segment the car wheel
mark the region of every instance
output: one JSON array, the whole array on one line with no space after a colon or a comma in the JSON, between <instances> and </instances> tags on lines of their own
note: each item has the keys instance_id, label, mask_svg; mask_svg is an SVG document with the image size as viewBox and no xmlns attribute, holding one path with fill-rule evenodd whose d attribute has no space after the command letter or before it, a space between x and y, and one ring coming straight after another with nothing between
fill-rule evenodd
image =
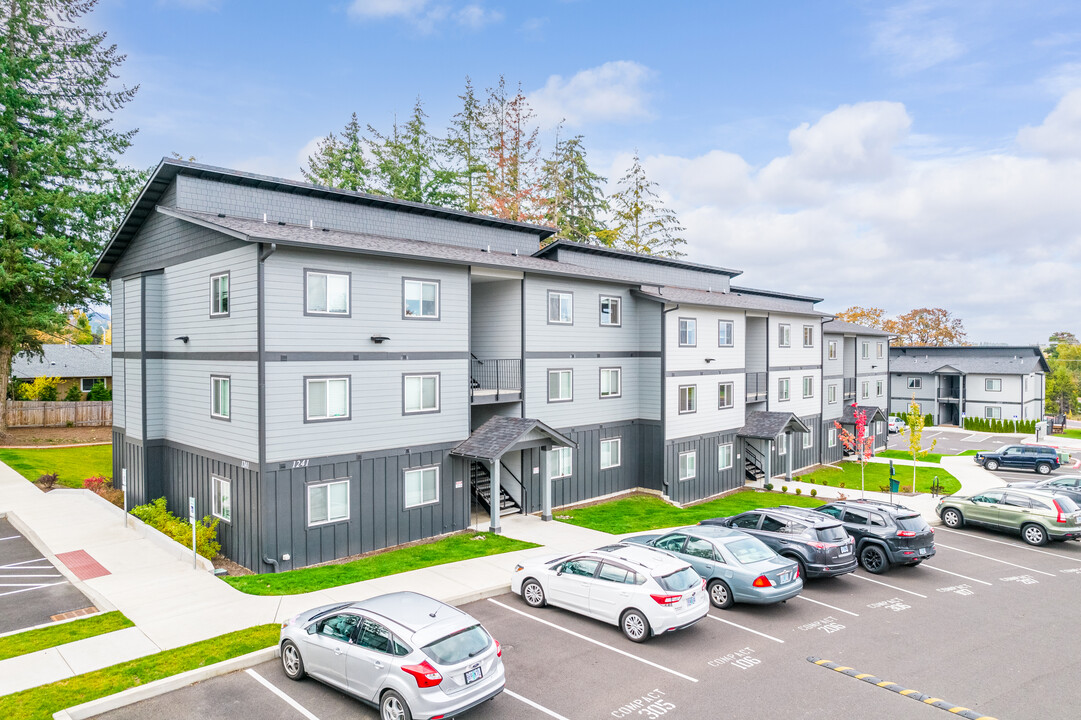
<instances>
[{"instance_id":1,"label":"car wheel","mask_svg":"<svg viewBox=\"0 0 1081 720\"><path fill-rule=\"evenodd\" d=\"M997 470L999 467L999 462L993 459L989 459L985 461L984 466L985 469L991 471Z\"/></svg>"},{"instance_id":2,"label":"car wheel","mask_svg":"<svg viewBox=\"0 0 1081 720\"><path fill-rule=\"evenodd\" d=\"M1032 523L1024 525L1021 529L1022 539L1028 544L1036 546L1041 546L1048 543L1048 533L1040 526Z\"/></svg>"},{"instance_id":3,"label":"car wheel","mask_svg":"<svg viewBox=\"0 0 1081 720\"><path fill-rule=\"evenodd\" d=\"M868 544L860 551L859 560L862 567L869 572L875 574L879 574L885 572L889 567L889 561L884 551L876 545Z\"/></svg>"},{"instance_id":4,"label":"car wheel","mask_svg":"<svg viewBox=\"0 0 1081 720\"><path fill-rule=\"evenodd\" d=\"M384 693L381 699L379 708L381 720L412 720L411 712L404 698L397 692L393 690L389 690Z\"/></svg>"},{"instance_id":5,"label":"car wheel","mask_svg":"<svg viewBox=\"0 0 1081 720\"><path fill-rule=\"evenodd\" d=\"M960 528L964 523L963 516L959 510L952 508L948 508L943 511L941 516L944 524L949 528Z\"/></svg>"},{"instance_id":6,"label":"car wheel","mask_svg":"<svg viewBox=\"0 0 1081 720\"><path fill-rule=\"evenodd\" d=\"M290 640L286 640L283 644L281 650L281 658L283 670L287 676L292 680L299 681L305 676L304 664L298 647Z\"/></svg>"},{"instance_id":7,"label":"car wheel","mask_svg":"<svg viewBox=\"0 0 1081 720\"><path fill-rule=\"evenodd\" d=\"M1041 462L1036 465L1035 470L1038 474L1045 475L1050 474L1052 468L1049 463Z\"/></svg>"},{"instance_id":8,"label":"car wheel","mask_svg":"<svg viewBox=\"0 0 1081 720\"><path fill-rule=\"evenodd\" d=\"M807 572L807 568L805 562L800 558L796 556L781 556L787 559L794 560L797 564L799 576L802 580L806 581L808 578Z\"/></svg>"},{"instance_id":9,"label":"car wheel","mask_svg":"<svg viewBox=\"0 0 1081 720\"><path fill-rule=\"evenodd\" d=\"M732 606L734 602L730 588L726 583L720 580L713 580L708 587L711 604L720 609L726 609Z\"/></svg>"},{"instance_id":10,"label":"car wheel","mask_svg":"<svg viewBox=\"0 0 1081 720\"><path fill-rule=\"evenodd\" d=\"M522 596L527 605L536 608L545 607L546 601L544 591L539 582L533 578L529 578L524 583L521 590Z\"/></svg>"},{"instance_id":11,"label":"car wheel","mask_svg":"<svg viewBox=\"0 0 1081 720\"><path fill-rule=\"evenodd\" d=\"M624 612L620 622L621 629L626 637L633 642L640 643L648 639L650 634L650 630L648 622L645 616L639 611L635 609L631 609Z\"/></svg>"}]
</instances>

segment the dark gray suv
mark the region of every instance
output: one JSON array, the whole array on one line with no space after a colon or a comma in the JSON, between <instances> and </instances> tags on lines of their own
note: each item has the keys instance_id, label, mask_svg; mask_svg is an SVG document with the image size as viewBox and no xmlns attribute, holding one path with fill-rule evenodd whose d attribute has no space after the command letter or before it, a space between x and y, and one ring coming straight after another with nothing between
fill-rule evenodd
<instances>
[{"instance_id":1,"label":"dark gray suv","mask_svg":"<svg viewBox=\"0 0 1081 720\"><path fill-rule=\"evenodd\" d=\"M874 573L882 573L896 565L915 565L935 555L934 531L919 513L901 505L869 500L839 500L817 508L816 511L841 521L847 531L856 540L856 556L865 570Z\"/></svg>"},{"instance_id":2,"label":"dark gray suv","mask_svg":"<svg viewBox=\"0 0 1081 720\"><path fill-rule=\"evenodd\" d=\"M1057 449L1049 446L1035 445L1007 445L995 451L980 451L974 457L974 461L990 471L1000 469L1015 469L1032 470L1042 475L1050 474L1054 470L1060 467L1060 460Z\"/></svg>"}]
</instances>

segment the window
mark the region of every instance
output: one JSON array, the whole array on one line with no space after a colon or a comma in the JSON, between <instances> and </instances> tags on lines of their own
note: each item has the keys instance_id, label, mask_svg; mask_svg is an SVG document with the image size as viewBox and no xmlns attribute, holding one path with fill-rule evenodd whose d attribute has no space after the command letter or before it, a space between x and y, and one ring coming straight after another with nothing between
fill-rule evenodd
<instances>
[{"instance_id":1,"label":"window","mask_svg":"<svg viewBox=\"0 0 1081 720\"><path fill-rule=\"evenodd\" d=\"M778 401L786 401L790 399L790 380L787 378L781 378L778 382Z\"/></svg>"},{"instance_id":2,"label":"window","mask_svg":"<svg viewBox=\"0 0 1081 720\"><path fill-rule=\"evenodd\" d=\"M547 461L549 478L554 479L568 477L572 475L572 449L569 447L559 447L548 452Z\"/></svg>"},{"instance_id":3,"label":"window","mask_svg":"<svg viewBox=\"0 0 1081 720\"><path fill-rule=\"evenodd\" d=\"M616 327L621 326L621 298L612 296L601 296L600 297L600 326Z\"/></svg>"},{"instance_id":4,"label":"window","mask_svg":"<svg viewBox=\"0 0 1081 720\"><path fill-rule=\"evenodd\" d=\"M100 383L104 386L106 383L105 379L101 378L80 378L80 388L83 393L87 393L91 392L95 384Z\"/></svg>"},{"instance_id":5,"label":"window","mask_svg":"<svg viewBox=\"0 0 1081 720\"><path fill-rule=\"evenodd\" d=\"M738 516L732 521L731 526L736 528L757 529L761 515L757 513L748 513L743 515Z\"/></svg>"},{"instance_id":6,"label":"window","mask_svg":"<svg viewBox=\"0 0 1081 720\"><path fill-rule=\"evenodd\" d=\"M679 414L695 413L697 409L697 398L696 385L679 386Z\"/></svg>"},{"instance_id":7,"label":"window","mask_svg":"<svg viewBox=\"0 0 1081 720\"><path fill-rule=\"evenodd\" d=\"M838 356L837 353L837 341L828 341L828 360L836 360Z\"/></svg>"},{"instance_id":8,"label":"window","mask_svg":"<svg viewBox=\"0 0 1081 720\"><path fill-rule=\"evenodd\" d=\"M212 394L212 402L211 415L216 418L223 419L229 419L231 408L230 376L211 376Z\"/></svg>"},{"instance_id":9,"label":"window","mask_svg":"<svg viewBox=\"0 0 1081 720\"><path fill-rule=\"evenodd\" d=\"M607 438L600 441L600 470L617 467L621 464L621 438Z\"/></svg>"},{"instance_id":10,"label":"window","mask_svg":"<svg viewBox=\"0 0 1081 720\"><path fill-rule=\"evenodd\" d=\"M364 619L361 626L361 630L356 641L357 646L383 653L390 653L394 652L394 643L389 630L381 625L368 619Z\"/></svg>"},{"instance_id":11,"label":"window","mask_svg":"<svg viewBox=\"0 0 1081 720\"><path fill-rule=\"evenodd\" d=\"M600 398L613 398L621 396L621 368L600 368Z\"/></svg>"},{"instance_id":12,"label":"window","mask_svg":"<svg viewBox=\"0 0 1081 720\"><path fill-rule=\"evenodd\" d=\"M733 465L733 444L725 444L718 447L718 469L723 470L731 468Z\"/></svg>"},{"instance_id":13,"label":"window","mask_svg":"<svg viewBox=\"0 0 1081 720\"><path fill-rule=\"evenodd\" d=\"M832 448L836 447L838 435L836 427L830 427L828 434L828 447Z\"/></svg>"},{"instance_id":14,"label":"window","mask_svg":"<svg viewBox=\"0 0 1081 720\"><path fill-rule=\"evenodd\" d=\"M718 347L729 347L733 346L733 333L734 325L732 321L720 320L718 327Z\"/></svg>"},{"instance_id":15,"label":"window","mask_svg":"<svg viewBox=\"0 0 1081 720\"><path fill-rule=\"evenodd\" d=\"M837 402L837 388L836 384L831 384L827 386L827 395L828 403L833 404Z\"/></svg>"},{"instance_id":16,"label":"window","mask_svg":"<svg viewBox=\"0 0 1081 720\"><path fill-rule=\"evenodd\" d=\"M814 326L810 325L803 325L803 347L814 347Z\"/></svg>"},{"instance_id":17,"label":"window","mask_svg":"<svg viewBox=\"0 0 1081 720\"><path fill-rule=\"evenodd\" d=\"M308 525L312 526L349 519L349 480L331 482L308 485L307 491L308 501Z\"/></svg>"},{"instance_id":18,"label":"window","mask_svg":"<svg viewBox=\"0 0 1081 720\"><path fill-rule=\"evenodd\" d=\"M404 385L403 390L404 395L403 408L404 414L439 412L439 382L440 378L438 374L428 375L403 375L403 381Z\"/></svg>"},{"instance_id":19,"label":"window","mask_svg":"<svg viewBox=\"0 0 1081 720\"><path fill-rule=\"evenodd\" d=\"M876 397L882 397L884 393L884 380L876 380Z\"/></svg>"},{"instance_id":20,"label":"window","mask_svg":"<svg viewBox=\"0 0 1081 720\"><path fill-rule=\"evenodd\" d=\"M984 410L985 414L985 418L992 419L1001 419L1001 408L993 406L987 406Z\"/></svg>"},{"instance_id":21,"label":"window","mask_svg":"<svg viewBox=\"0 0 1081 720\"><path fill-rule=\"evenodd\" d=\"M210 276L210 317L223 317L229 315L229 284L230 274L228 272Z\"/></svg>"},{"instance_id":22,"label":"window","mask_svg":"<svg viewBox=\"0 0 1081 720\"><path fill-rule=\"evenodd\" d=\"M588 577L593 577L601 561L589 559L575 559L566 562L561 566L560 570L563 574Z\"/></svg>"},{"instance_id":23,"label":"window","mask_svg":"<svg viewBox=\"0 0 1081 720\"><path fill-rule=\"evenodd\" d=\"M696 346L696 319L692 318L679 318L679 345L683 347L692 347Z\"/></svg>"},{"instance_id":24,"label":"window","mask_svg":"<svg viewBox=\"0 0 1081 720\"><path fill-rule=\"evenodd\" d=\"M866 341L861 343L861 359L868 360L870 359L870 343Z\"/></svg>"},{"instance_id":25,"label":"window","mask_svg":"<svg viewBox=\"0 0 1081 720\"><path fill-rule=\"evenodd\" d=\"M680 481L692 479L696 476L696 451L683 452L679 454L679 477Z\"/></svg>"},{"instance_id":26,"label":"window","mask_svg":"<svg viewBox=\"0 0 1081 720\"><path fill-rule=\"evenodd\" d=\"M708 560L714 560L713 543L707 539L688 537L686 545L684 549L684 554Z\"/></svg>"},{"instance_id":27,"label":"window","mask_svg":"<svg viewBox=\"0 0 1081 720\"><path fill-rule=\"evenodd\" d=\"M1002 389L1002 382L1001 378L985 378L985 391L990 392L1000 392Z\"/></svg>"},{"instance_id":28,"label":"window","mask_svg":"<svg viewBox=\"0 0 1081 720\"><path fill-rule=\"evenodd\" d=\"M870 381L862 381L861 384L861 398L866 399L870 397Z\"/></svg>"},{"instance_id":29,"label":"window","mask_svg":"<svg viewBox=\"0 0 1081 720\"><path fill-rule=\"evenodd\" d=\"M231 522L231 496L230 492L231 484L229 480L216 476L212 476L212 515L227 522Z\"/></svg>"},{"instance_id":30,"label":"window","mask_svg":"<svg viewBox=\"0 0 1081 720\"><path fill-rule=\"evenodd\" d=\"M802 444L803 449L810 449L813 445L813 427L809 427L809 432L803 433Z\"/></svg>"},{"instance_id":31,"label":"window","mask_svg":"<svg viewBox=\"0 0 1081 720\"><path fill-rule=\"evenodd\" d=\"M907 380L907 389L922 389L922 378L914 377L909 377Z\"/></svg>"},{"instance_id":32,"label":"window","mask_svg":"<svg viewBox=\"0 0 1081 720\"><path fill-rule=\"evenodd\" d=\"M814 376L804 376L802 381L803 391L803 398L812 398L814 395Z\"/></svg>"},{"instance_id":33,"label":"window","mask_svg":"<svg viewBox=\"0 0 1081 720\"><path fill-rule=\"evenodd\" d=\"M439 281L422 280L403 278L403 316L412 319L439 319L439 293L440 285Z\"/></svg>"},{"instance_id":34,"label":"window","mask_svg":"<svg viewBox=\"0 0 1081 720\"><path fill-rule=\"evenodd\" d=\"M789 434L785 433L777 443L777 449L778 455L783 456L787 454L787 450L789 438Z\"/></svg>"},{"instance_id":35,"label":"window","mask_svg":"<svg viewBox=\"0 0 1081 720\"><path fill-rule=\"evenodd\" d=\"M885 428L885 423L882 421L876 421L875 426L875 433L880 435L884 432Z\"/></svg>"},{"instance_id":36,"label":"window","mask_svg":"<svg viewBox=\"0 0 1081 720\"><path fill-rule=\"evenodd\" d=\"M339 315L348 316L350 312L350 274L305 270L306 298L305 314L328 315Z\"/></svg>"},{"instance_id":37,"label":"window","mask_svg":"<svg viewBox=\"0 0 1081 720\"><path fill-rule=\"evenodd\" d=\"M423 468L404 470L404 504L406 508L412 508L439 502L439 466L431 466Z\"/></svg>"},{"instance_id":38,"label":"window","mask_svg":"<svg viewBox=\"0 0 1081 720\"><path fill-rule=\"evenodd\" d=\"M884 356L884 342L877 342L876 355L877 359L882 359Z\"/></svg>"},{"instance_id":39,"label":"window","mask_svg":"<svg viewBox=\"0 0 1081 720\"><path fill-rule=\"evenodd\" d=\"M562 370L548 370L548 402L564 402L572 400L572 370L566 369Z\"/></svg>"},{"instance_id":40,"label":"window","mask_svg":"<svg viewBox=\"0 0 1081 720\"><path fill-rule=\"evenodd\" d=\"M548 291L548 324L573 324L573 296L570 292Z\"/></svg>"},{"instance_id":41,"label":"window","mask_svg":"<svg viewBox=\"0 0 1081 720\"><path fill-rule=\"evenodd\" d=\"M791 329L789 324L778 324L778 341L779 347L790 347L791 339L790 337L791 333Z\"/></svg>"},{"instance_id":42,"label":"window","mask_svg":"<svg viewBox=\"0 0 1081 720\"><path fill-rule=\"evenodd\" d=\"M601 564L601 568L597 575L598 579L621 584L634 584L633 573L624 568L606 562Z\"/></svg>"},{"instance_id":43,"label":"window","mask_svg":"<svg viewBox=\"0 0 1081 720\"><path fill-rule=\"evenodd\" d=\"M718 387L718 408L721 409L729 408L733 407L734 401L734 384L730 382L721 382Z\"/></svg>"},{"instance_id":44,"label":"window","mask_svg":"<svg viewBox=\"0 0 1081 720\"><path fill-rule=\"evenodd\" d=\"M306 420L311 421L349 418L349 378L305 378L306 384Z\"/></svg>"}]
</instances>

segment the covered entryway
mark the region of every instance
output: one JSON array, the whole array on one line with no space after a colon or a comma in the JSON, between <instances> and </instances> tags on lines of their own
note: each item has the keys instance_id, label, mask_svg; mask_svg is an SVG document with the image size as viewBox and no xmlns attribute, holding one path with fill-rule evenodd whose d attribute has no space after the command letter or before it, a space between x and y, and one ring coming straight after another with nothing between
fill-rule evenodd
<instances>
[{"instance_id":1,"label":"covered entryway","mask_svg":"<svg viewBox=\"0 0 1081 720\"><path fill-rule=\"evenodd\" d=\"M886 445L888 438L888 428L886 424L886 416L881 407L868 405L846 405L839 423L854 436L856 431L855 422L855 414L861 411L865 414L867 426L865 431L867 436L875 437L873 448L878 448ZM881 431L877 428L880 422L882 426ZM845 454L849 454L846 449Z\"/></svg>"},{"instance_id":2,"label":"covered entryway","mask_svg":"<svg viewBox=\"0 0 1081 720\"><path fill-rule=\"evenodd\" d=\"M747 414L746 424L736 432L742 443L745 475L748 479L769 481L779 470L783 470L787 478L791 478L794 449L793 434L811 432L804 422L792 413L780 412L756 411Z\"/></svg>"}]
</instances>

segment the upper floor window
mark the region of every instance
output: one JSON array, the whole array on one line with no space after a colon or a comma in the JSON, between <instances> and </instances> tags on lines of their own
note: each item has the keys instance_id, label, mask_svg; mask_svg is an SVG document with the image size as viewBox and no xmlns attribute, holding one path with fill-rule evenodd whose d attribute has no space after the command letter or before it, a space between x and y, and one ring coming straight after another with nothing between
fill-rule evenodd
<instances>
[{"instance_id":1,"label":"upper floor window","mask_svg":"<svg viewBox=\"0 0 1081 720\"><path fill-rule=\"evenodd\" d=\"M305 270L306 301L305 314L349 316L350 312L350 281L351 275L347 273L338 273L310 270Z\"/></svg>"},{"instance_id":2,"label":"upper floor window","mask_svg":"<svg viewBox=\"0 0 1081 720\"><path fill-rule=\"evenodd\" d=\"M573 398L572 383L572 370L568 369L561 370L548 370L548 402L558 402L571 401Z\"/></svg>"},{"instance_id":3,"label":"upper floor window","mask_svg":"<svg viewBox=\"0 0 1081 720\"><path fill-rule=\"evenodd\" d=\"M734 384L731 382L721 382L718 387L718 408L721 409L729 408L733 407L734 401Z\"/></svg>"},{"instance_id":4,"label":"upper floor window","mask_svg":"<svg viewBox=\"0 0 1081 720\"><path fill-rule=\"evenodd\" d=\"M306 420L311 421L320 420L349 419L349 387L350 383L348 377L338 377L336 378L305 378L306 384Z\"/></svg>"},{"instance_id":5,"label":"upper floor window","mask_svg":"<svg viewBox=\"0 0 1081 720\"><path fill-rule=\"evenodd\" d=\"M866 399L870 397L870 381L862 381L861 384L861 398Z\"/></svg>"},{"instance_id":6,"label":"upper floor window","mask_svg":"<svg viewBox=\"0 0 1081 720\"><path fill-rule=\"evenodd\" d=\"M734 325L733 321L719 320L718 343L719 347L728 347L733 346L733 333Z\"/></svg>"},{"instance_id":7,"label":"upper floor window","mask_svg":"<svg viewBox=\"0 0 1081 720\"><path fill-rule=\"evenodd\" d=\"M404 413L408 414L434 412L439 412L439 374L429 374L425 375L403 375L404 390Z\"/></svg>"},{"instance_id":8,"label":"upper floor window","mask_svg":"<svg viewBox=\"0 0 1081 720\"><path fill-rule=\"evenodd\" d=\"M696 385L679 386L679 413L684 414L697 412L697 389Z\"/></svg>"},{"instance_id":9,"label":"upper floor window","mask_svg":"<svg viewBox=\"0 0 1081 720\"><path fill-rule=\"evenodd\" d=\"M1001 378L985 378L985 391L990 392L1000 392L1002 389L1002 382Z\"/></svg>"},{"instance_id":10,"label":"upper floor window","mask_svg":"<svg viewBox=\"0 0 1081 720\"><path fill-rule=\"evenodd\" d=\"M909 377L907 381L907 389L922 389L922 378L914 377Z\"/></svg>"},{"instance_id":11,"label":"upper floor window","mask_svg":"<svg viewBox=\"0 0 1081 720\"><path fill-rule=\"evenodd\" d=\"M606 398L621 397L621 368L600 368L600 398Z\"/></svg>"},{"instance_id":12,"label":"upper floor window","mask_svg":"<svg viewBox=\"0 0 1081 720\"><path fill-rule=\"evenodd\" d=\"M778 401L786 401L790 399L790 380L787 378L781 378L778 382Z\"/></svg>"},{"instance_id":13,"label":"upper floor window","mask_svg":"<svg viewBox=\"0 0 1081 720\"><path fill-rule=\"evenodd\" d=\"M622 319L621 312L621 298L614 296L602 296L600 298L600 325L615 327L621 326Z\"/></svg>"},{"instance_id":14,"label":"upper floor window","mask_svg":"<svg viewBox=\"0 0 1081 720\"><path fill-rule=\"evenodd\" d=\"M884 356L884 342L877 342L876 355L877 359L882 359Z\"/></svg>"},{"instance_id":15,"label":"upper floor window","mask_svg":"<svg viewBox=\"0 0 1081 720\"><path fill-rule=\"evenodd\" d=\"M573 324L573 296L571 292L552 291L548 291L548 324Z\"/></svg>"},{"instance_id":16,"label":"upper floor window","mask_svg":"<svg viewBox=\"0 0 1081 720\"><path fill-rule=\"evenodd\" d=\"M836 360L838 356L838 349L836 341L828 341L828 360Z\"/></svg>"},{"instance_id":17,"label":"upper floor window","mask_svg":"<svg viewBox=\"0 0 1081 720\"><path fill-rule=\"evenodd\" d=\"M438 319L440 311L439 304L439 293L440 285L439 281L410 279L403 278L403 300L404 306L403 311L404 317L415 319Z\"/></svg>"},{"instance_id":18,"label":"upper floor window","mask_svg":"<svg viewBox=\"0 0 1081 720\"><path fill-rule=\"evenodd\" d=\"M814 396L814 376L805 376L802 381L803 391L803 398L810 398Z\"/></svg>"},{"instance_id":19,"label":"upper floor window","mask_svg":"<svg viewBox=\"0 0 1081 720\"><path fill-rule=\"evenodd\" d=\"M211 376L212 394L212 406L211 413L212 417L223 419L229 419L231 410L231 393L230 389L231 381L229 376Z\"/></svg>"},{"instance_id":20,"label":"upper floor window","mask_svg":"<svg viewBox=\"0 0 1081 720\"><path fill-rule=\"evenodd\" d=\"M832 383L827 386L827 397L828 403L832 404L837 402L837 385Z\"/></svg>"},{"instance_id":21,"label":"upper floor window","mask_svg":"<svg viewBox=\"0 0 1081 720\"><path fill-rule=\"evenodd\" d=\"M870 359L870 343L866 341L861 343L861 359L867 360Z\"/></svg>"},{"instance_id":22,"label":"upper floor window","mask_svg":"<svg viewBox=\"0 0 1081 720\"><path fill-rule=\"evenodd\" d=\"M229 315L229 286L230 274L227 272L221 274L211 275L210 280L211 308L210 313L210 317L221 317Z\"/></svg>"},{"instance_id":23,"label":"upper floor window","mask_svg":"<svg viewBox=\"0 0 1081 720\"><path fill-rule=\"evenodd\" d=\"M790 347L791 341L791 328L789 324L778 324L778 343L779 347Z\"/></svg>"},{"instance_id":24,"label":"upper floor window","mask_svg":"<svg viewBox=\"0 0 1081 720\"><path fill-rule=\"evenodd\" d=\"M814 325L803 325L803 347L814 347Z\"/></svg>"},{"instance_id":25,"label":"upper floor window","mask_svg":"<svg viewBox=\"0 0 1081 720\"><path fill-rule=\"evenodd\" d=\"M405 470L403 474L404 482L404 507L410 508L439 502L439 466L434 466Z\"/></svg>"},{"instance_id":26,"label":"upper floor window","mask_svg":"<svg viewBox=\"0 0 1081 720\"><path fill-rule=\"evenodd\" d=\"M679 345L685 347L693 347L697 345L696 332L696 319L692 318L679 318Z\"/></svg>"},{"instance_id":27,"label":"upper floor window","mask_svg":"<svg viewBox=\"0 0 1081 720\"><path fill-rule=\"evenodd\" d=\"M884 381L880 380L876 380L876 397L882 397L884 393Z\"/></svg>"}]
</instances>

